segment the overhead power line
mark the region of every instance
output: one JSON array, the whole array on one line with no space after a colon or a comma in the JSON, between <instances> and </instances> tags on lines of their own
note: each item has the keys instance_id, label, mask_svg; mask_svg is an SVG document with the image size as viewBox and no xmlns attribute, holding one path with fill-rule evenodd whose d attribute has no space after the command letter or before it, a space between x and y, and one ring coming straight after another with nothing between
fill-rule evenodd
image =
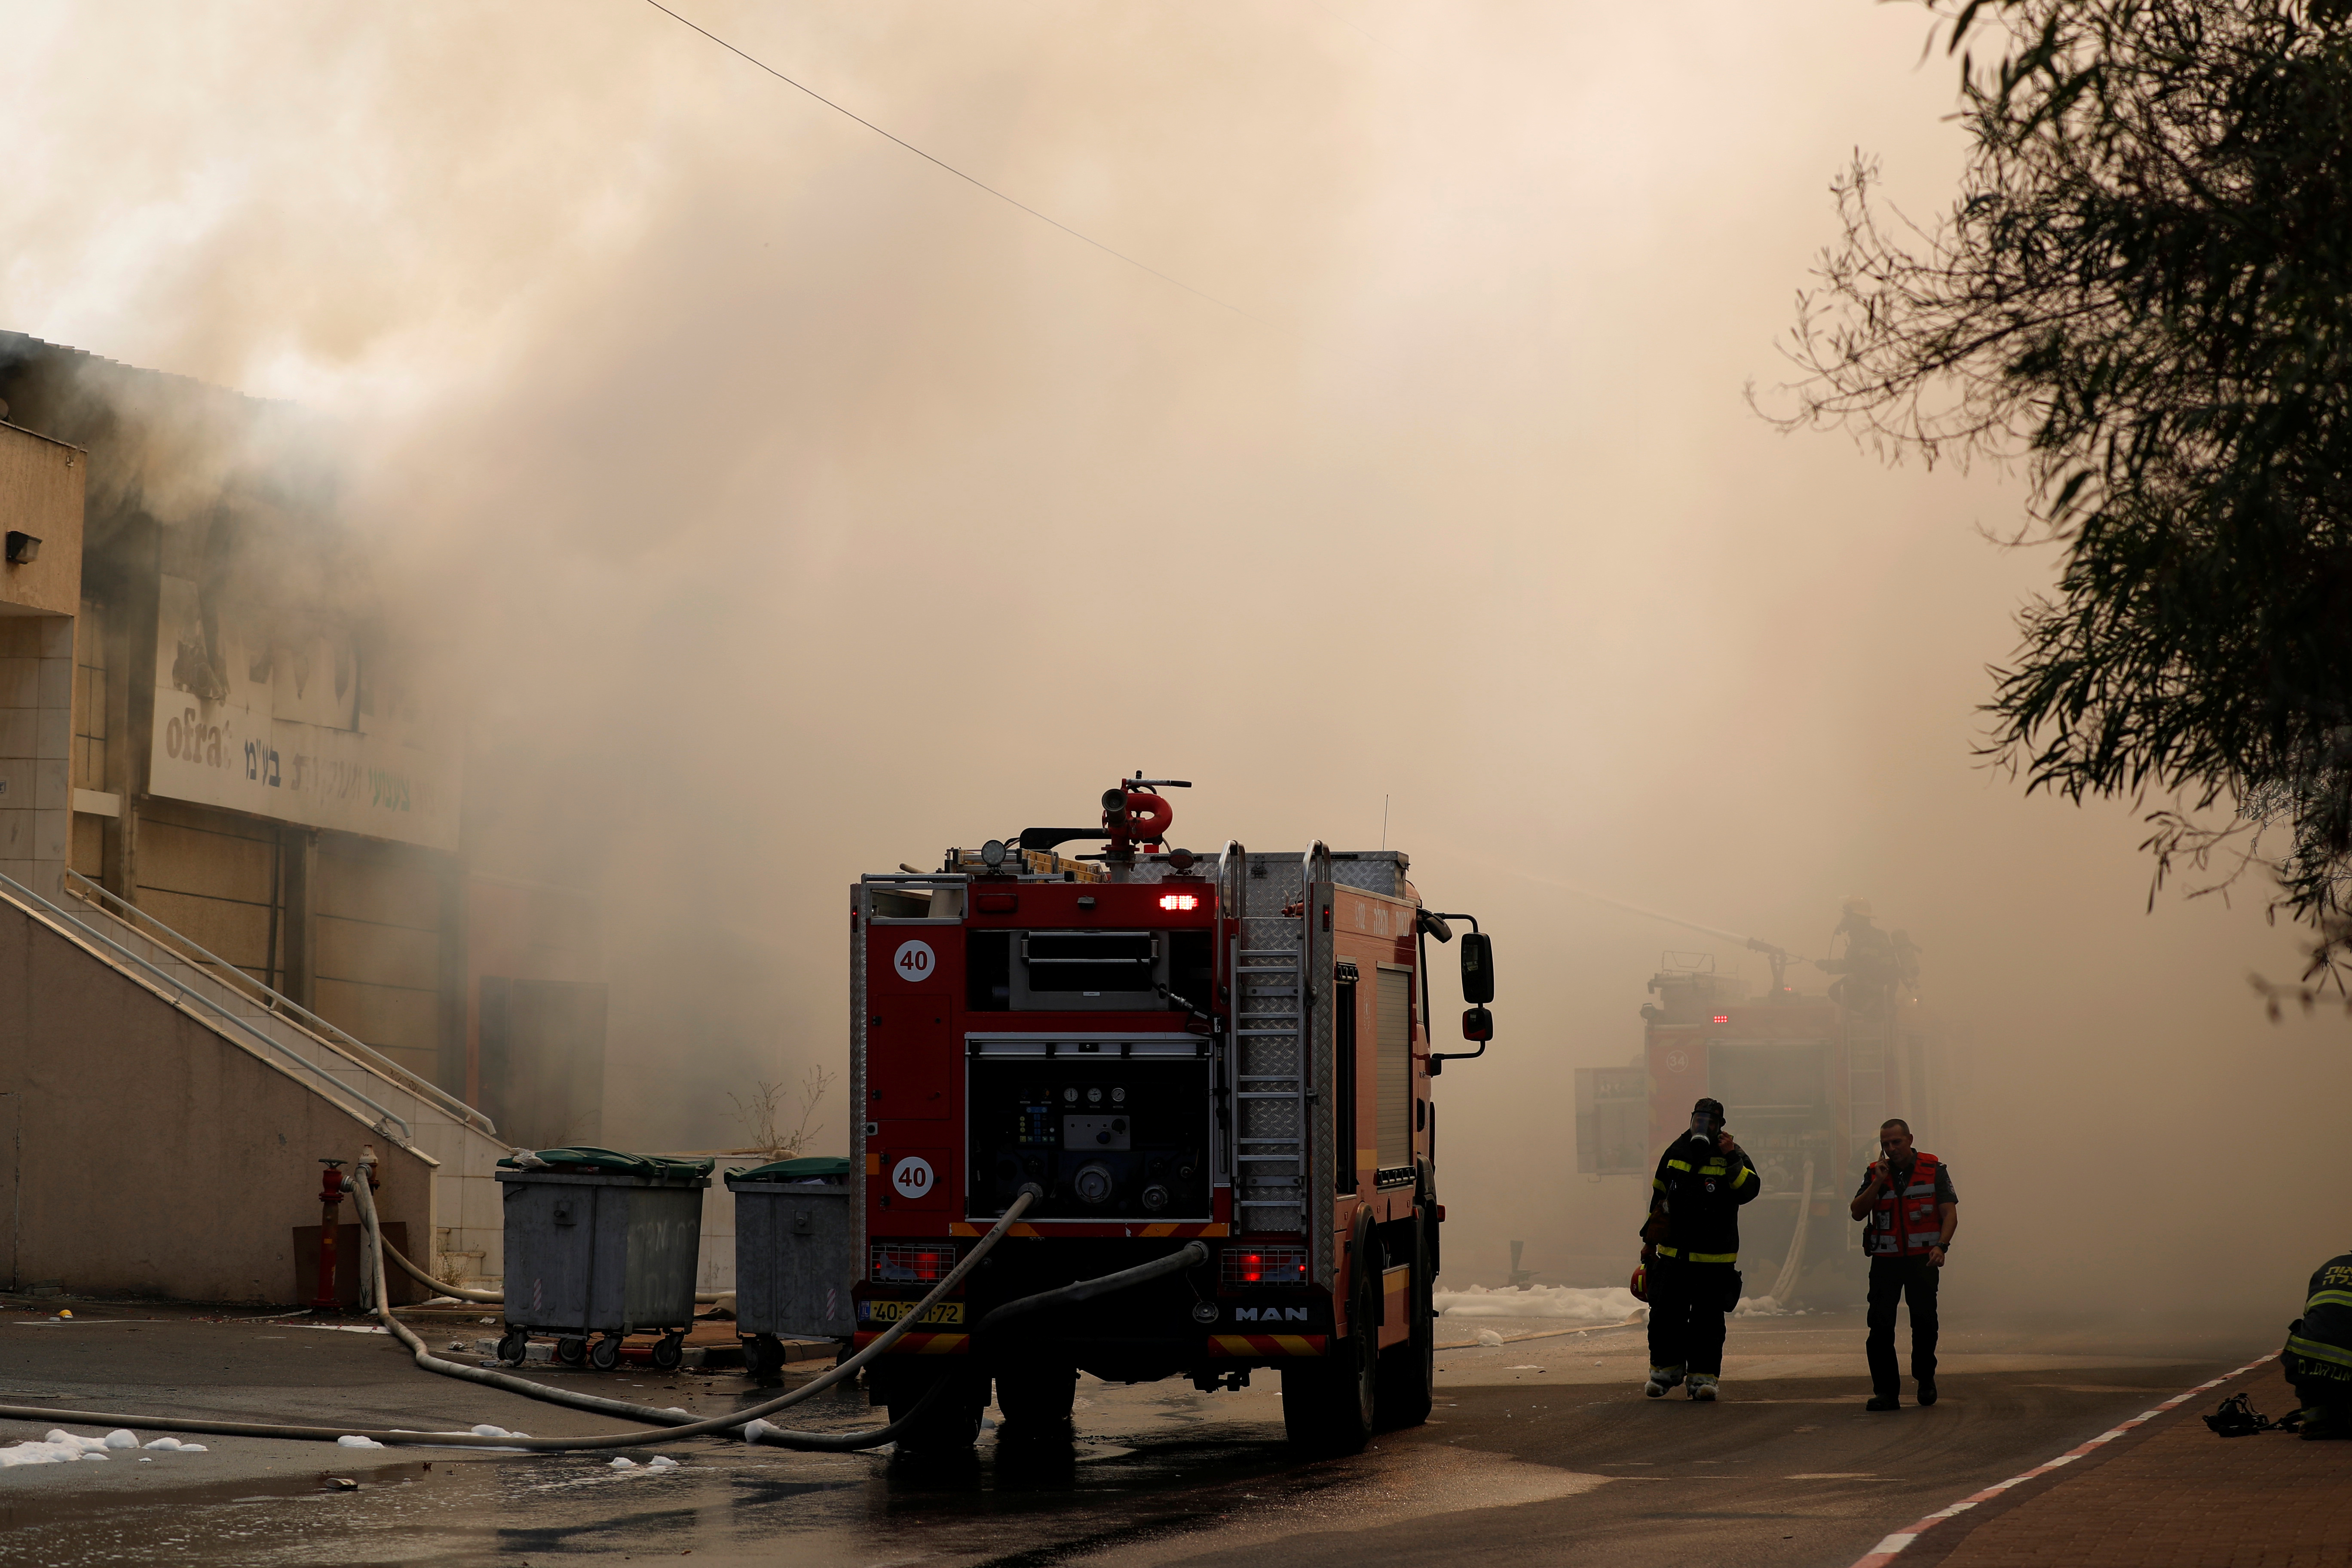
<instances>
[{"instance_id":1,"label":"overhead power line","mask_svg":"<svg viewBox=\"0 0 2352 1568\"><path fill-rule=\"evenodd\" d=\"M879 126L669 8L659 0L646 0L648 5L766 73L908 151L1017 209L1112 257L1196 297L1250 321L1258 320L1247 311L1171 276L1104 243L1027 205Z\"/></svg>"}]
</instances>

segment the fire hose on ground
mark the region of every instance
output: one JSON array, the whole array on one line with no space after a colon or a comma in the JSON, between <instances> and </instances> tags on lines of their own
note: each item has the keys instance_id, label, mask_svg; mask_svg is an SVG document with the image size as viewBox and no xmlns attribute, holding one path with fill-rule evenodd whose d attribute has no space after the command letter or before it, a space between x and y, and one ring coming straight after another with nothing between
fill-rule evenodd
<instances>
[{"instance_id":1,"label":"fire hose on ground","mask_svg":"<svg viewBox=\"0 0 2352 1568\"><path fill-rule=\"evenodd\" d=\"M752 1407L709 1418L571 1392L435 1357L407 1326L393 1317L383 1284L382 1241L367 1176L373 1155L364 1157L353 1185L368 1245L362 1257L363 1289L383 1324L422 1369L553 1403L647 1423L661 1430L556 1438L194 1419L0 1405L0 1418L62 1424L144 1427L163 1431L331 1442L353 1436L384 1446L450 1447L543 1452L642 1447L719 1433L742 1432L751 1440L794 1448L837 1452L882 1446L916 1421L948 1381L942 1378L908 1414L879 1428L846 1433L795 1432L764 1426L755 1434L747 1427L852 1378L872 1359L888 1350L967 1276L1043 1194L1034 1184L1026 1185L990 1231L907 1313L868 1345L802 1386ZM1207 1260L1207 1249L1195 1241L1178 1252L1138 1268L1005 1303L977 1325L1038 1303L1081 1299L1195 1267Z\"/></svg>"}]
</instances>

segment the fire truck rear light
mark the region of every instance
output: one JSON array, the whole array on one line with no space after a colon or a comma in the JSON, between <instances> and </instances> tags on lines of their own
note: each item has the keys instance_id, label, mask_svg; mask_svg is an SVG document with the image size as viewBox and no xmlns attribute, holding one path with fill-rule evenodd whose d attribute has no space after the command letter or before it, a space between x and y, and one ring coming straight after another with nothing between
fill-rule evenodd
<instances>
[{"instance_id":1,"label":"fire truck rear light","mask_svg":"<svg viewBox=\"0 0 2352 1568\"><path fill-rule=\"evenodd\" d=\"M1297 1286L1307 1284L1307 1252L1304 1247L1236 1247L1223 1250L1220 1282L1226 1288L1264 1285Z\"/></svg>"},{"instance_id":2,"label":"fire truck rear light","mask_svg":"<svg viewBox=\"0 0 2352 1568\"><path fill-rule=\"evenodd\" d=\"M1187 893L1164 895L1160 898L1159 904L1161 909L1167 910L1192 910L1198 907L1198 896Z\"/></svg>"},{"instance_id":3,"label":"fire truck rear light","mask_svg":"<svg viewBox=\"0 0 2352 1568\"><path fill-rule=\"evenodd\" d=\"M1727 1015L1717 1015L1712 1016L1712 1023L1717 1024L1727 1024L1729 1019Z\"/></svg>"},{"instance_id":4,"label":"fire truck rear light","mask_svg":"<svg viewBox=\"0 0 2352 1568\"><path fill-rule=\"evenodd\" d=\"M871 1251L871 1279L882 1283L936 1283L954 1267L958 1255L950 1243L874 1243Z\"/></svg>"}]
</instances>

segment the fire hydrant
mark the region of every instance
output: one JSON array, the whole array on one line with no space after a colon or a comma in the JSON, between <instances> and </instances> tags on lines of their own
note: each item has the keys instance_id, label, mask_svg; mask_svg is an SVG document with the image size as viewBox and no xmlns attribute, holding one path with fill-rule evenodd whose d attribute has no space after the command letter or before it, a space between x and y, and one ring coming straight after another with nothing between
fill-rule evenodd
<instances>
[{"instance_id":1,"label":"fire hydrant","mask_svg":"<svg viewBox=\"0 0 2352 1568\"><path fill-rule=\"evenodd\" d=\"M335 1310L340 1304L336 1289L338 1222L340 1206L346 1194L341 1160L321 1159L320 1163L325 1167L320 1198L322 1209L317 1293L311 1307L318 1310Z\"/></svg>"}]
</instances>

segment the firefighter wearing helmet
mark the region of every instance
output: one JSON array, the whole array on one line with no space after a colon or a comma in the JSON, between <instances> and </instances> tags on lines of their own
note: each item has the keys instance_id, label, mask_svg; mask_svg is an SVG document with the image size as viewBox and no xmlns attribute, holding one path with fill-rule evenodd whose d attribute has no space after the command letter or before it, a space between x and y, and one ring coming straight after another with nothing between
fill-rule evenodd
<instances>
[{"instance_id":1,"label":"firefighter wearing helmet","mask_svg":"<svg viewBox=\"0 0 2352 1568\"><path fill-rule=\"evenodd\" d=\"M1649 1215L1642 1230L1642 1257L1651 1310L1648 1329L1651 1368L1644 1394L1657 1399L1684 1383L1692 1400L1711 1401L1717 1397L1727 1312L1738 1304L1741 1281L1738 1268L1738 1208L1755 1198L1761 1187L1755 1165L1724 1126L1724 1107L1715 1099L1702 1098L1694 1106L1690 1129L1664 1150L1656 1167Z\"/></svg>"}]
</instances>

